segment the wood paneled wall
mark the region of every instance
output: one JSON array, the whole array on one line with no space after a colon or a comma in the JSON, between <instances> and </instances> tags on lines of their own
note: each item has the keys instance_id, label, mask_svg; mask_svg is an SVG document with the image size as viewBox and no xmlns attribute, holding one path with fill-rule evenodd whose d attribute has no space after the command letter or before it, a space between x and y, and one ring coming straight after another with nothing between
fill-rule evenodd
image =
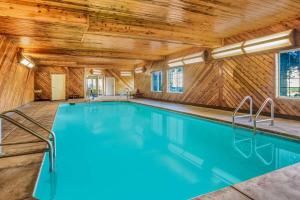
<instances>
[{"instance_id":1,"label":"wood paneled wall","mask_svg":"<svg viewBox=\"0 0 300 200\"><path fill-rule=\"evenodd\" d=\"M130 76L126 77L120 75L120 71L115 69L107 69L106 72L106 76L114 77L115 79L115 93L118 94L124 94L127 90L132 91L134 88L134 76Z\"/></svg>"},{"instance_id":2,"label":"wood paneled wall","mask_svg":"<svg viewBox=\"0 0 300 200\"><path fill-rule=\"evenodd\" d=\"M66 97L68 97L68 68L66 67L56 67L52 66L54 67L38 67L36 71L35 78L35 90L41 90L42 92L36 98L36 100L50 100L52 95L51 88L51 74L66 74Z\"/></svg>"},{"instance_id":3,"label":"wood paneled wall","mask_svg":"<svg viewBox=\"0 0 300 200\"><path fill-rule=\"evenodd\" d=\"M36 100L51 100L51 74L66 74L66 96L70 98L74 95L76 95L80 97L84 97L84 84L85 68L60 67L50 66L48 67L38 67L36 71L35 80L35 90L42 90L42 93L38 96L36 96ZM133 76L129 77L124 77L120 76L120 71L115 69L107 69L102 71L106 77L114 77L115 79L116 94L124 93L127 89L132 90L134 89L134 80ZM90 69L86 70L89 71Z\"/></svg>"},{"instance_id":4,"label":"wood paneled wall","mask_svg":"<svg viewBox=\"0 0 300 200\"><path fill-rule=\"evenodd\" d=\"M79 97L84 97L84 68L68 68L69 70L69 74L68 89L69 97L71 97L74 95L78 96Z\"/></svg>"},{"instance_id":5,"label":"wood paneled wall","mask_svg":"<svg viewBox=\"0 0 300 200\"><path fill-rule=\"evenodd\" d=\"M254 102L254 108L256 109L261 105L265 98L270 97L275 100L275 113L283 115L300 117L300 100L292 100L276 98L276 84L275 80L276 64L275 58L277 54L273 53L263 53L252 55L247 55L237 56L229 58L217 60L211 60L205 63L188 65L184 67L184 94L173 94L167 93L167 85L166 76L168 67L165 61L155 62L148 64L146 73L135 75L135 86L143 93L145 97L163 100L216 107L221 107L227 109L234 109L246 95L252 95ZM298 33L296 37L297 44L300 44L299 34L300 28L300 19L288 22L279 24L263 29L225 39L225 43L229 44L264 35L278 32L292 28L298 29ZM150 85L151 81L150 72L162 69L164 73L164 88L162 93L154 93L150 91ZM267 113L270 110L266 109Z\"/></svg>"},{"instance_id":6,"label":"wood paneled wall","mask_svg":"<svg viewBox=\"0 0 300 200\"><path fill-rule=\"evenodd\" d=\"M7 110L12 109L27 103L33 101L34 97L34 89L33 85L34 79L34 74L33 70L31 70L19 64L18 59L19 48L17 46L14 42L5 36L0 35L0 112Z\"/></svg>"},{"instance_id":7,"label":"wood paneled wall","mask_svg":"<svg viewBox=\"0 0 300 200\"><path fill-rule=\"evenodd\" d=\"M35 88L36 90L40 90L43 92L38 96L36 96L36 100L50 100L51 98L51 74L66 74L66 96L67 98L72 96L73 95L77 95L80 97L84 97L84 68L78 68L58 67L52 66L50 67L38 67L36 71L35 78Z\"/></svg>"}]
</instances>

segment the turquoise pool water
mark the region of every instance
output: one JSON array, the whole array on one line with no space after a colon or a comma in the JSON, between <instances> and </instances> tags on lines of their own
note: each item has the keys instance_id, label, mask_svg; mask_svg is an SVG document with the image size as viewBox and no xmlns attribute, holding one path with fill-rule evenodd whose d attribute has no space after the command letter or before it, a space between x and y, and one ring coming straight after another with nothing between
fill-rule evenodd
<instances>
[{"instance_id":1,"label":"turquoise pool water","mask_svg":"<svg viewBox=\"0 0 300 200\"><path fill-rule=\"evenodd\" d=\"M49 172L49 163L47 155L43 163L34 195L37 199L47 200L88 199L123 200L146 199L152 200L165 199L180 200L187 199L216 190L266 173L300 161L300 144L292 141L259 133L254 136L252 131L241 128L233 128L229 125L199 118L132 103L120 102L95 103L70 105L66 104L60 105L55 120L53 129L57 136L57 149L56 172L53 176Z\"/></svg>"}]
</instances>

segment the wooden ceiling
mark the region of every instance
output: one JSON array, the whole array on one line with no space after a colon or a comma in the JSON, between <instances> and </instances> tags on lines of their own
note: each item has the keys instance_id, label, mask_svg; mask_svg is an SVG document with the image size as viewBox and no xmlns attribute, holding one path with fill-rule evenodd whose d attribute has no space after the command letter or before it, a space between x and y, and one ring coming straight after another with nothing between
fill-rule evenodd
<instances>
[{"instance_id":1,"label":"wooden ceiling","mask_svg":"<svg viewBox=\"0 0 300 200\"><path fill-rule=\"evenodd\" d=\"M161 59L173 53L195 47L206 48L218 47L222 45L222 39L244 32L260 28L283 21L300 17L300 1L296 0L209 0L0 0L0 33L8 35L15 40L20 47L24 49L24 54L33 58L39 66L47 66L51 65L76 67L77 66L103 66L121 68L131 68L135 65L148 61Z\"/></svg>"}]
</instances>

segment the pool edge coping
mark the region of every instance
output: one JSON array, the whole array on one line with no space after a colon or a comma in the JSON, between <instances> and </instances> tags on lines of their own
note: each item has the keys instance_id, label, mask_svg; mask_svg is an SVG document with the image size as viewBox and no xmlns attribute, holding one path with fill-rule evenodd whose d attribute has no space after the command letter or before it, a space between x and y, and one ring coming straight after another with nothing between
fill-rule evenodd
<instances>
[{"instance_id":1,"label":"pool edge coping","mask_svg":"<svg viewBox=\"0 0 300 200\"><path fill-rule=\"evenodd\" d=\"M166 110L183 114L185 114L197 117L204 118L211 121L219 122L227 124L231 124L233 123L227 120L224 120L216 118L210 117L204 115L187 112L177 110L154 105L149 104L135 101L128 100L130 101L125 101L123 102L128 102L135 103L152 107ZM300 136L298 136L290 134L283 132L267 129L259 127L258 127L255 129L263 132L269 135L273 135L287 139L298 141L300 142ZM252 126L239 123L235 123L237 127L243 127L251 130L252 131L253 131L253 127Z\"/></svg>"}]
</instances>

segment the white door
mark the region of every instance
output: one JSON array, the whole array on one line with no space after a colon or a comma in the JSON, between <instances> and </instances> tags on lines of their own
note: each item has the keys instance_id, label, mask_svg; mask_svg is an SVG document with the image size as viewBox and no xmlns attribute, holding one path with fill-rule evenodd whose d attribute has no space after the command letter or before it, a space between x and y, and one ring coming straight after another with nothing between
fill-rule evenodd
<instances>
[{"instance_id":1,"label":"white door","mask_svg":"<svg viewBox=\"0 0 300 200\"><path fill-rule=\"evenodd\" d=\"M65 78L65 74L51 74L51 79L52 95L51 99L54 100L65 100L66 98L66 93L65 88L66 90Z\"/></svg>"},{"instance_id":2,"label":"white door","mask_svg":"<svg viewBox=\"0 0 300 200\"><path fill-rule=\"evenodd\" d=\"M105 82L106 83L105 86L105 94L109 96L111 96L115 95L115 78L113 77L106 77Z\"/></svg>"}]
</instances>

